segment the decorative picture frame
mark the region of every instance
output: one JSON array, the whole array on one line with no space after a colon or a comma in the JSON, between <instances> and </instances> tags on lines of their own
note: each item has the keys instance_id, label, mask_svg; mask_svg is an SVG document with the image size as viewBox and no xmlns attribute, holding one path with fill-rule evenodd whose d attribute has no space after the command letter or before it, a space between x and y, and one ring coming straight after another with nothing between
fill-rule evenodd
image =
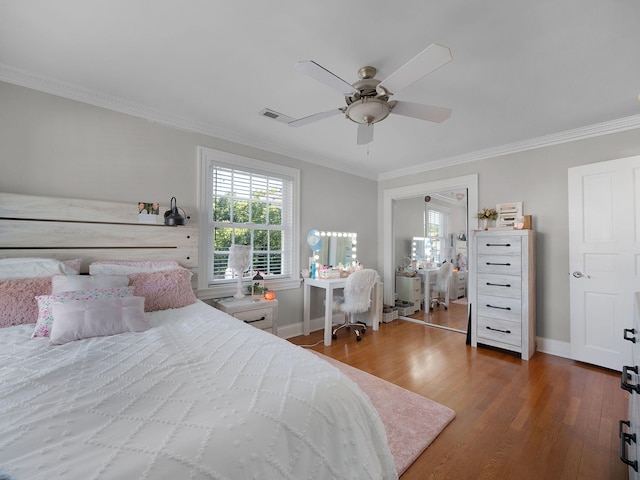
<instances>
[{"instance_id":1,"label":"decorative picture frame","mask_svg":"<svg viewBox=\"0 0 640 480\"><path fill-rule=\"evenodd\" d=\"M151 223L156 224L158 218L160 210L160 206L158 202L144 202L140 201L142 202L138 202L138 223Z\"/></svg>"},{"instance_id":2,"label":"decorative picture frame","mask_svg":"<svg viewBox=\"0 0 640 480\"><path fill-rule=\"evenodd\" d=\"M496 226L500 228L503 227L509 227L514 228L516 219L518 217L523 217L523 202L519 202L515 202L496 204L496 209L498 216Z\"/></svg>"}]
</instances>

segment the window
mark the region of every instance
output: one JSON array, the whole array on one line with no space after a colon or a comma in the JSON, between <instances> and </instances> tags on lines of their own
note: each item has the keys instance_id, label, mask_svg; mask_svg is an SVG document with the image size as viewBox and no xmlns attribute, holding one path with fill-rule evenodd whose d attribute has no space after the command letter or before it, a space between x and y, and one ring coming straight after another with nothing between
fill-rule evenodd
<instances>
[{"instance_id":1,"label":"window","mask_svg":"<svg viewBox=\"0 0 640 480\"><path fill-rule=\"evenodd\" d=\"M446 253L445 248L447 244L446 241L445 222L448 215L442 211L429 208L425 212L426 237L430 239L430 249L431 247L430 260L440 262L446 259Z\"/></svg>"},{"instance_id":2,"label":"window","mask_svg":"<svg viewBox=\"0 0 640 480\"><path fill-rule=\"evenodd\" d=\"M199 288L212 288L220 295L232 293L237 285L233 272L227 268L230 247L234 244L252 245L252 263L245 276L248 280L256 270L260 271L270 289L287 288L299 285L298 234L298 198L299 170L205 148L200 148L201 175L200 216L200 263Z\"/></svg>"}]
</instances>

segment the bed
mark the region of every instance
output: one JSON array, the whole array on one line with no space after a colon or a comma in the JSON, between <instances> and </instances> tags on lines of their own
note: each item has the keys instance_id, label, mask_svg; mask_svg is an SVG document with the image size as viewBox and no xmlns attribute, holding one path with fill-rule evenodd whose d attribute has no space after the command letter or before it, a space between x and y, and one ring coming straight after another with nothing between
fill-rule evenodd
<instances>
[{"instance_id":1,"label":"bed","mask_svg":"<svg viewBox=\"0 0 640 480\"><path fill-rule=\"evenodd\" d=\"M195 298L168 307L144 281L156 275L179 275L183 284L195 268L197 231L136 223L136 218L121 219L122 206L0 193L0 258L44 257L56 261L82 260L77 270L85 271L94 263L134 264L149 262L177 261L180 268L127 275L132 286L111 289L130 289L133 295L107 299L81 298L49 303L53 320L49 337L35 336L36 324L23 322L0 329L0 471L17 479L260 479L398 478L381 420L365 394L339 370L306 350L241 322ZM145 305L158 306L140 314L140 305L131 306L131 318L146 325L116 334L60 336L57 331L79 311L91 311L102 300L119 306L121 313L143 295ZM54 274L51 289L89 280L93 275ZM66 290L41 297L49 299L70 293ZM68 217L60 219L60 210Z\"/></svg>"}]
</instances>

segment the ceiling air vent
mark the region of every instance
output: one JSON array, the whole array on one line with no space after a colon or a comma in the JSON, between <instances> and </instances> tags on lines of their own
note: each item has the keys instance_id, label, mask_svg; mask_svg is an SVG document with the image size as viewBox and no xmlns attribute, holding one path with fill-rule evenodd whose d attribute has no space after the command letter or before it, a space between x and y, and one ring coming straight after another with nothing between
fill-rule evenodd
<instances>
[{"instance_id":1,"label":"ceiling air vent","mask_svg":"<svg viewBox=\"0 0 640 480\"><path fill-rule=\"evenodd\" d=\"M294 120L294 119L288 116L272 110L270 109L266 108L258 113L263 116L283 123L288 123Z\"/></svg>"}]
</instances>

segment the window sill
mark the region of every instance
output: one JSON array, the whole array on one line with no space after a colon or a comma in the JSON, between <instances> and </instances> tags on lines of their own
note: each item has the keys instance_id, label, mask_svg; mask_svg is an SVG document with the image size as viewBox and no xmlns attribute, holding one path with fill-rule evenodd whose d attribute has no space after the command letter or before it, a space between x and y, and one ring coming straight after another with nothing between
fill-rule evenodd
<instances>
[{"instance_id":1,"label":"window sill","mask_svg":"<svg viewBox=\"0 0 640 480\"><path fill-rule=\"evenodd\" d=\"M209 285L208 288L196 290L197 297L202 300L214 299L228 297L234 295L237 291L237 283L226 283L222 285ZM266 287L270 290L277 291L293 289L299 288L302 282L302 278L289 279L280 279L266 280L265 283ZM248 280L243 282L243 292L247 293L247 289L250 284Z\"/></svg>"}]
</instances>

